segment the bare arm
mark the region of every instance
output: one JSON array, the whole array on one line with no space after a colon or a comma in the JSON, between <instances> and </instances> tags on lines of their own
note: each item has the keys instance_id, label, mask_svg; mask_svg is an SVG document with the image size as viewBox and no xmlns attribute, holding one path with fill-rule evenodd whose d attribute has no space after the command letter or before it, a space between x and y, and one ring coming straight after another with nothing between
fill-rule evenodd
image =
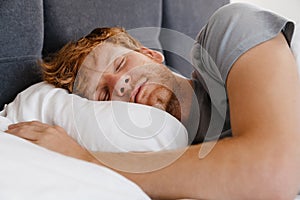
<instances>
[{"instance_id":1,"label":"bare arm","mask_svg":"<svg viewBox=\"0 0 300 200\"><path fill-rule=\"evenodd\" d=\"M232 138L219 141L210 154L201 161L198 157L200 145L191 147L174 163L160 170L142 174L135 174L119 172L138 183L150 196L164 198L180 198L185 197L207 199L293 199L300 188L300 98L300 87L296 64L282 34L275 38L252 49L239 58L232 68L228 78L227 87L231 113L231 122L233 134ZM153 154L136 162L136 164L146 163L151 166L155 159L163 158L167 154L162 152ZM128 154L126 159L120 155L125 160L130 159Z\"/></svg>"},{"instance_id":2,"label":"bare arm","mask_svg":"<svg viewBox=\"0 0 300 200\"><path fill-rule=\"evenodd\" d=\"M197 145L190 147L173 163L155 171L143 173L135 173L123 172L127 169L141 171L158 167L157 163L172 157L177 159L178 151L139 154L121 153L98 153L100 160L94 159L85 149L79 148L72 140L67 140L74 151L65 153L60 145L53 145L49 147L50 139L55 143L55 137L48 137L38 134L39 138L32 138L26 134L26 127L21 130L15 127L11 127L8 132L31 140L40 145L65 154L112 168L111 164L119 165L117 171L135 182L152 197L173 199L178 198L223 199L293 199L300 187L300 147L300 94L300 85L295 62L293 56L284 39L283 34L252 49L239 58L232 68L227 81L227 89L230 106L233 137L219 141L208 156L202 159L197 158L201 146ZM68 146L65 141L63 146ZM50 134L54 130L48 130Z\"/></svg>"}]
</instances>

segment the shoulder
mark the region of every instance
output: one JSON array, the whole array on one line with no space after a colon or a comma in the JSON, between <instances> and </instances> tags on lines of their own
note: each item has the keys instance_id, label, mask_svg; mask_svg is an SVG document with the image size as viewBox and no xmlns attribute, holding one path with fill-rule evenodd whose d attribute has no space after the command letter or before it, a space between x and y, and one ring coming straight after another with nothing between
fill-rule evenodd
<instances>
[{"instance_id":1,"label":"shoulder","mask_svg":"<svg viewBox=\"0 0 300 200\"><path fill-rule=\"evenodd\" d=\"M280 32L282 31L286 37L286 41L290 43L294 28L293 23L282 17L272 12L250 4L242 3L234 3L225 6L216 11L212 16L208 22L199 33L196 39L196 42L192 50L192 55L194 66L199 69L208 74L215 79L219 79L221 82L225 83L230 70L235 61L244 53L255 46L273 38Z\"/></svg>"}]
</instances>

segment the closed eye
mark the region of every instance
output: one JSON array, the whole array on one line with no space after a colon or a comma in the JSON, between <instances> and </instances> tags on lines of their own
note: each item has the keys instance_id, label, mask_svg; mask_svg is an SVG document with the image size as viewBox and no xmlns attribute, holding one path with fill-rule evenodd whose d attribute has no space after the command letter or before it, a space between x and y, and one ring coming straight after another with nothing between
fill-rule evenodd
<instances>
[{"instance_id":1,"label":"closed eye","mask_svg":"<svg viewBox=\"0 0 300 200\"><path fill-rule=\"evenodd\" d=\"M122 56L118 58L116 64L115 71L118 72L120 71L125 64L126 62L126 57L124 56Z\"/></svg>"}]
</instances>

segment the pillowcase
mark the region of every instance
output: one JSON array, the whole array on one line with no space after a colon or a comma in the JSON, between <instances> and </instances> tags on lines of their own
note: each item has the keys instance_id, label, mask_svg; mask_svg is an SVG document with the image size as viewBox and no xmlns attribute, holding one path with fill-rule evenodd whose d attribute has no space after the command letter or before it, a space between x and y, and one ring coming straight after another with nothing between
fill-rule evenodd
<instances>
[{"instance_id":1,"label":"pillowcase","mask_svg":"<svg viewBox=\"0 0 300 200\"><path fill-rule=\"evenodd\" d=\"M185 147L188 145L188 136L185 128L180 121L168 113L153 107L144 105L117 101L91 101L73 94L69 94L66 90L55 87L45 82L41 82L34 85L19 94L12 103L8 104L0 114L3 117L5 117L13 123L36 120L52 125L57 125L63 127L71 137L75 139L80 144L91 151L114 152L139 151L152 151L167 150Z\"/></svg>"}]
</instances>

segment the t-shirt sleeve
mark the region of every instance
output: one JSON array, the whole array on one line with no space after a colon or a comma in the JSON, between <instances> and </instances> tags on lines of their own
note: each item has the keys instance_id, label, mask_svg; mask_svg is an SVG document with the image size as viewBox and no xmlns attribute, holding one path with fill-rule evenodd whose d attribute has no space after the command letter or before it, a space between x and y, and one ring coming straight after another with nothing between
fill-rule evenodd
<instances>
[{"instance_id":1,"label":"t-shirt sleeve","mask_svg":"<svg viewBox=\"0 0 300 200\"><path fill-rule=\"evenodd\" d=\"M228 74L235 61L244 53L248 50L257 45L273 38L281 32L283 33L289 46L290 44L294 29L294 24L286 19L270 11L262 9L253 5L244 3L232 3L221 8L213 14L208 23L203 28L198 35L194 46L192 50L192 58L194 66L200 73L206 81L215 81L219 84L225 85Z\"/></svg>"}]
</instances>

